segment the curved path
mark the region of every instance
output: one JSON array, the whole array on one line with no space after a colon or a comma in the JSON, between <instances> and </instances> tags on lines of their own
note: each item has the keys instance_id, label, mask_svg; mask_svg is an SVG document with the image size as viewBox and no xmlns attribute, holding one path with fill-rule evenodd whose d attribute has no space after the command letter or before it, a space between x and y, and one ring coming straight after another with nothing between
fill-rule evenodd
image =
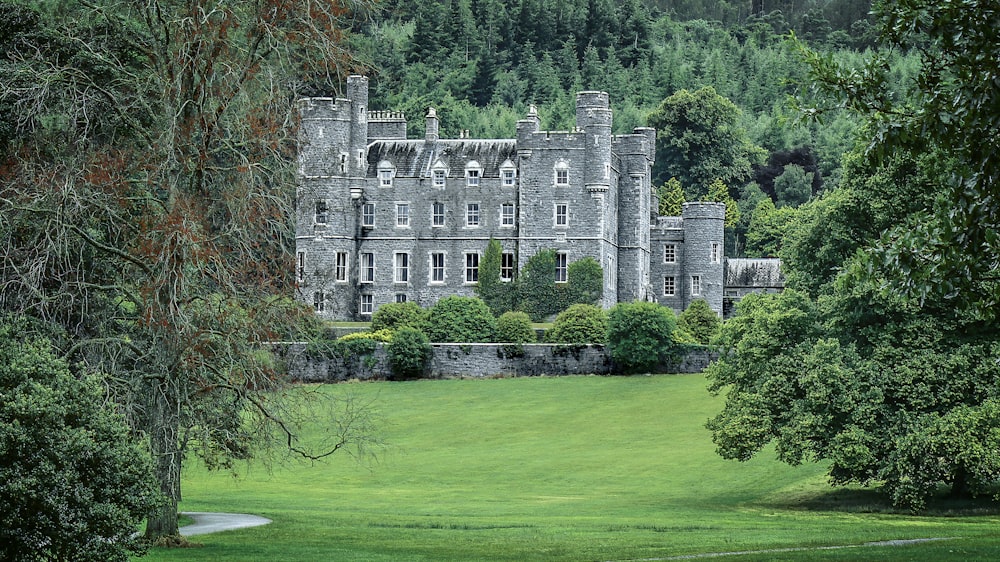
<instances>
[{"instance_id":1,"label":"curved path","mask_svg":"<svg viewBox=\"0 0 1000 562\"><path fill-rule=\"evenodd\" d=\"M273 522L269 519L255 515L245 514L202 512L182 512L182 515L190 517L196 522L180 528L179 533L184 536L191 536L264 525Z\"/></svg>"}]
</instances>

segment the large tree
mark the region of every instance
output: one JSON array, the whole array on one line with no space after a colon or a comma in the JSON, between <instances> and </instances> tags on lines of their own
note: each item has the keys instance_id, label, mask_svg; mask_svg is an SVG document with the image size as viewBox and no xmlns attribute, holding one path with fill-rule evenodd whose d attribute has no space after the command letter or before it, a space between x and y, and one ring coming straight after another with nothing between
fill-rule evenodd
<instances>
[{"instance_id":1,"label":"large tree","mask_svg":"<svg viewBox=\"0 0 1000 562\"><path fill-rule=\"evenodd\" d=\"M176 535L181 459L196 451L212 466L229 467L233 458L247 458L261 441L275 435L289 448L310 455L298 441L291 409L282 410L277 393L287 386L279 366L260 344L287 336L300 310L278 295L292 293L288 275L294 176L294 102L300 92L334 92L352 62L343 45L354 5L338 0L261 0L242 4L212 0L101 0L53 3L37 13L20 5L0 4L1 28L0 103L16 121L5 138L0 166L0 232L0 306L63 324L69 337L62 351L72 362L106 374L111 394L128 407L128 418L149 443L161 489L169 501L148 517L147 536ZM363 414L348 409L326 452L364 441L367 428Z\"/></svg>"}]
</instances>

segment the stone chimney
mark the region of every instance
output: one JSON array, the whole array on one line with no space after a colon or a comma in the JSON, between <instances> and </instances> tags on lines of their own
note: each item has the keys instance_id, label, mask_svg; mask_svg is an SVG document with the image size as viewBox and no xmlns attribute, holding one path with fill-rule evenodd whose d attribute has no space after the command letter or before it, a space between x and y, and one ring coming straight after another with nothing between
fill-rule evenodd
<instances>
[{"instance_id":1,"label":"stone chimney","mask_svg":"<svg viewBox=\"0 0 1000 562\"><path fill-rule=\"evenodd\" d=\"M439 122L434 108L430 107L426 116L426 125L425 140L428 142L433 142L439 140Z\"/></svg>"}]
</instances>

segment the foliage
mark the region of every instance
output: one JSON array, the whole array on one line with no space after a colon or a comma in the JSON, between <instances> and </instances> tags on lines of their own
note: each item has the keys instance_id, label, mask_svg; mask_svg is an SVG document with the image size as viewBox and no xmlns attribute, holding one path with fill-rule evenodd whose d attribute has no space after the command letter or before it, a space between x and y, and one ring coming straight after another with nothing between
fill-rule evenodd
<instances>
[{"instance_id":1,"label":"foliage","mask_svg":"<svg viewBox=\"0 0 1000 562\"><path fill-rule=\"evenodd\" d=\"M718 316L704 299L694 299L680 315L677 320L677 328L686 332L692 336L698 344L708 345L720 329L721 322Z\"/></svg>"},{"instance_id":2,"label":"foliage","mask_svg":"<svg viewBox=\"0 0 1000 562\"><path fill-rule=\"evenodd\" d=\"M502 247L496 239L491 238L484 253L479 265L478 282L474 290L477 297L487 304L494 315L498 317L505 312L513 309L516 292L514 283L501 281L500 276L500 271L502 263Z\"/></svg>"},{"instance_id":3,"label":"foliage","mask_svg":"<svg viewBox=\"0 0 1000 562\"><path fill-rule=\"evenodd\" d=\"M731 101L720 95L711 87L703 87L693 92L683 89L666 98L648 118L648 125L657 129L657 144L654 168L655 183L661 183L672 177L677 177L692 200L704 197L713 181L718 180L727 185L744 183L751 178L752 165L763 159L764 150L749 141L746 131L738 126L739 110Z\"/></svg>"},{"instance_id":4,"label":"foliage","mask_svg":"<svg viewBox=\"0 0 1000 562\"><path fill-rule=\"evenodd\" d=\"M497 342L518 344L529 343L536 343L538 338L534 328L532 327L530 318L526 313L518 311L509 311L502 314L497 321Z\"/></svg>"},{"instance_id":5,"label":"foliage","mask_svg":"<svg viewBox=\"0 0 1000 562\"><path fill-rule=\"evenodd\" d=\"M427 322L426 334L432 342L441 343L451 342L456 343L489 343L494 341L496 333L496 319L483 301L473 297L449 296L439 300L430 310Z\"/></svg>"},{"instance_id":6,"label":"foliage","mask_svg":"<svg viewBox=\"0 0 1000 562\"><path fill-rule=\"evenodd\" d=\"M555 282L556 264L556 251L552 249L543 249L527 260L520 273L517 286L518 294L518 309L528 313L533 321L540 322L562 310L560 294Z\"/></svg>"},{"instance_id":7,"label":"foliage","mask_svg":"<svg viewBox=\"0 0 1000 562\"><path fill-rule=\"evenodd\" d=\"M776 200L776 207L781 208L790 206L795 208L808 200L812 194L813 174L808 172L800 166L793 164L788 164L784 166L782 174L775 178L774 185Z\"/></svg>"},{"instance_id":8,"label":"foliage","mask_svg":"<svg viewBox=\"0 0 1000 562\"><path fill-rule=\"evenodd\" d=\"M566 296L563 300L566 306L574 304L585 304L596 305L600 300L603 294L604 280L603 268L597 260L589 256L587 256L569 264L567 270L567 282L563 291Z\"/></svg>"},{"instance_id":9,"label":"foliage","mask_svg":"<svg viewBox=\"0 0 1000 562\"><path fill-rule=\"evenodd\" d=\"M931 215L909 228L899 228L880 243L881 255L874 260L886 265L893 286L912 298L948 299L985 317L995 316L1000 297L1000 236L998 231L1000 212L1000 157L995 150L1000 112L1000 91L996 87L1000 49L1000 31L995 24L997 14L995 2L976 0L951 3L920 0L909 2L883 2L876 5L877 28L889 46L904 51L913 49L920 53L919 72L903 97L895 94L889 84L892 70L885 57L875 53L854 68L838 64L832 56L801 49L819 91L864 116L870 125L871 154L887 158L900 150L920 155L939 150L957 161L951 179L939 186L943 196ZM809 114L818 115L823 111L809 107Z\"/></svg>"},{"instance_id":10,"label":"foliage","mask_svg":"<svg viewBox=\"0 0 1000 562\"><path fill-rule=\"evenodd\" d=\"M391 368L394 376L403 379L419 378L425 371L432 354L432 348L426 335L420 330L407 326L402 326L396 332L391 342L389 342L386 348Z\"/></svg>"},{"instance_id":11,"label":"foliage","mask_svg":"<svg viewBox=\"0 0 1000 562\"><path fill-rule=\"evenodd\" d=\"M730 195L727 187L721 180L716 179L709 185L707 194L702 200L712 202L724 203L726 208L724 226L730 229L739 223L741 216L738 204Z\"/></svg>"},{"instance_id":12,"label":"foliage","mask_svg":"<svg viewBox=\"0 0 1000 562\"><path fill-rule=\"evenodd\" d=\"M37 2L38 10L3 29L0 63L0 103L14 118L0 155L0 207L4 208L1 230L0 308L56 321L67 331L67 358L91 371L107 373L106 383L134 428L148 438L165 502L148 516L148 537L176 535L182 458L204 454L218 468L278 445L310 458L326 454L296 447L294 421L283 418L281 364L260 351L262 344L290 334L303 311L270 299L293 291L287 264L291 262L295 139L292 120L298 95L316 93L334 94L353 61L345 49L347 35L364 3L300 0L247 3L164 0L137 3L101 0L82 2ZM32 10L3 3L1 12ZM330 420L332 428L362 427Z\"/></svg>"},{"instance_id":13,"label":"foliage","mask_svg":"<svg viewBox=\"0 0 1000 562\"><path fill-rule=\"evenodd\" d=\"M372 316L370 329L376 333L383 330L394 331L404 327L409 327L417 329L422 329L426 321L428 312L414 302L405 302L401 303L387 303L379 306Z\"/></svg>"},{"instance_id":14,"label":"foliage","mask_svg":"<svg viewBox=\"0 0 1000 562\"><path fill-rule=\"evenodd\" d=\"M672 334L676 327L676 321L672 310L654 303L637 301L630 303L617 303L608 313L608 339L611 356L618 368L625 373L651 372L662 362L671 358L676 350Z\"/></svg>"},{"instance_id":15,"label":"foliage","mask_svg":"<svg viewBox=\"0 0 1000 562\"><path fill-rule=\"evenodd\" d=\"M49 341L30 334L25 322L3 320L0 326L0 506L0 558L7 560L42 561L125 561L146 549L135 533L144 516L159 500L159 492L146 451L130 436L124 419L107 406L99 377L72 374L64 361L54 355Z\"/></svg>"},{"instance_id":16,"label":"foliage","mask_svg":"<svg viewBox=\"0 0 1000 562\"><path fill-rule=\"evenodd\" d=\"M575 304L560 313L556 318L553 327L546 332L545 336L546 342L551 343L576 344L605 343L607 339L607 313L597 306L585 304Z\"/></svg>"},{"instance_id":17,"label":"foliage","mask_svg":"<svg viewBox=\"0 0 1000 562\"><path fill-rule=\"evenodd\" d=\"M782 254L783 243L785 235L799 217L799 211L795 208L786 206L776 209L774 205L769 198L763 198L753 211L745 237L746 241L745 252L747 257L777 257Z\"/></svg>"},{"instance_id":18,"label":"foliage","mask_svg":"<svg viewBox=\"0 0 1000 562\"><path fill-rule=\"evenodd\" d=\"M661 216L680 216L682 212L685 199L684 192L679 180L675 177L672 177L658 188L657 192L659 200L658 213Z\"/></svg>"}]
</instances>

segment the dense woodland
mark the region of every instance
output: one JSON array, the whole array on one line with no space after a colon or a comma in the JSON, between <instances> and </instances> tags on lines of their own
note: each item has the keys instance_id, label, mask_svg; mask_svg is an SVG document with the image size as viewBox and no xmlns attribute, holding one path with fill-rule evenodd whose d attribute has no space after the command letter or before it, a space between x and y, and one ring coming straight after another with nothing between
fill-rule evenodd
<instances>
[{"instance_id":1,"label":"dense woodland","mask_svg":"<svg viewBox=\"0 0 1000 562\"><path fill-rule=\"evenodd\" d=\"M75 458L54 456L20 427L39 428L39 412L59 413L46 389L72 389L70 377L104 392L104 409L63 427L101 425L110 436L127 430L149 455L159 494L150 493L148 468L136 460L134 478L102 484L135 501L101 522L81 508L74 516L114 551L100 559L124 559L142 546L113 533L145 516L149 539L175 536L182 459L195 454L217 469L279 449L314 460L346 448L361 456L378 440L368 409L350 400L317 403L290 386L263 344L315 328L310 311L291 301L296 97L336 93L349 72L372 76L373 108L405 110L418 136L424 111L436 107L446 136L509 137L530 103L538 106L545 129L571 128L576 90L609 91L619 132L647 124L659 128L655 174L663 212L692 197L727 202L729 255L781 256L789 288L783 295L748 297L716 338L724 357L709 370L712 389L727 392L724 410L708 424L722 456L746 461L771 442L783 462L829 461L831 482L882 486L896 505L921 510L943 484L960 496L995 493L1000 477L1000 326L1000 77L1000 16L995 0L882 2L828 1L455 0L440 2L393 0L373 5L335 0L176 0L0 1L0 328L0 354L33 362L0 362L0 392L24 393L4 417L0 438L24 448L17 458L46 458L49 480L25 479L17 467L0 481L0 506L24 506L23 493L57 503ZM1 508L0 542L7 556L46 560L45 544L68 549L64 558L85 560L85 544L52 521L32 520L26 526L52 532L44 537L17 532L30 514ZM317 418L336 430L314 451L297 443L299 423Z\"/></svg>"}]
</instances>

